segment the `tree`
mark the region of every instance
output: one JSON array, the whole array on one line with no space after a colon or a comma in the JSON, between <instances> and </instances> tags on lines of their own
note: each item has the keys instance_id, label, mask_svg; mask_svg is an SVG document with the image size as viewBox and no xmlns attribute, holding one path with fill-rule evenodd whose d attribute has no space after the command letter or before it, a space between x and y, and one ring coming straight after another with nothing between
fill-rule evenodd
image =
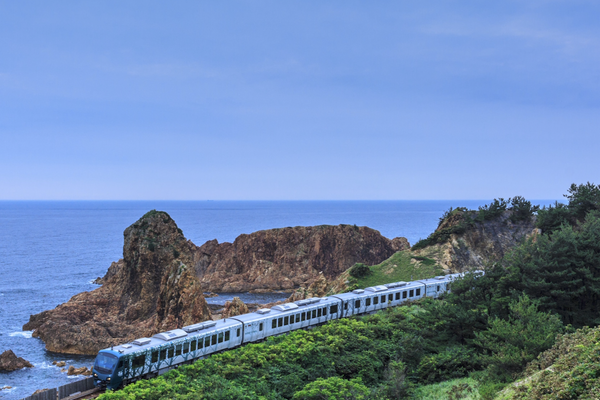
<instances>
[{"instance_id":1,"label":"tree","mask_svg":"<svg viewBox=\"0 0 600 400\"><path fill-rule=\"evenodd\" d=\"M509 315L507 319L503 319L496 317L490 319L488 330L476 333L475 344L483 349L485 353L484 359L489 363L489 371L495 374L501 376L507 373L512 377L541 352L550 348L554 344L556 336L562 329L562 323L557 315L538 311L538 302L531 300L527 295L521 295L518 300L510 303L509 308Z\"/></svg>"}]
</instances>

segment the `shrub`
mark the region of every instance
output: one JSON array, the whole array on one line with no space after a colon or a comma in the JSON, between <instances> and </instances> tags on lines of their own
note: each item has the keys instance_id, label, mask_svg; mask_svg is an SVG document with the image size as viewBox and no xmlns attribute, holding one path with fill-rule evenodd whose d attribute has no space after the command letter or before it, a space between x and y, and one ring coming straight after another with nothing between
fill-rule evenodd
<instances>
[{"instance_id":1,"label":"shrub","mask_svg":"<svg viewBox=\"0 0 600 400\"><path fill-rule=\"evenodd\" d=\"M355 265L350 268L349 273L353 278L360 279L366 277L372 274L370 267L362 263L356 263Z\"/></svg>"}]
</instances>

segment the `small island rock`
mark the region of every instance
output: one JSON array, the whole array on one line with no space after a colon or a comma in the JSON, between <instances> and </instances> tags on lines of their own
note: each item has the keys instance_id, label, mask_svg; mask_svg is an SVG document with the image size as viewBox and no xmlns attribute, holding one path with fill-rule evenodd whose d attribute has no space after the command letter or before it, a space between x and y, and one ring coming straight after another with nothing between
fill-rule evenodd
<instances>
[{"instance_id":1,"label":"small island rock","mask_svg":"<svg viewBox=\"0 0 600 400\"><path fill-rule=\"evenodd\" d=\"M24 359L16 356L12 350L7 350L0 355L0 371L4 371L8 372L18 370L24 368L32 368L33 366L31 363Z\"/></svg>"}]
</instances>

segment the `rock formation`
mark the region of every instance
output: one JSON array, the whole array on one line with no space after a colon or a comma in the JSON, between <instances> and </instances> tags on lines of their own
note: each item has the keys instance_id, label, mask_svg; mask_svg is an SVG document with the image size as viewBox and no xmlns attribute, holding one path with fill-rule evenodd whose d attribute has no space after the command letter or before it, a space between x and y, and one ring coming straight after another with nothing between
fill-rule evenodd
<instances>
[{"instance_id":1,"label":"rock formation","mask_svg":"<svg viewBox=\"0 0 600 400\"><path fill-rule=\"evenodd\" d=\"M234 297L232 301L227 301L225 304L224 309L222 314L222 318L227 318L248 313L249 309L247 305L238 297Z\"/></svg>"},{"instance_id":2,"label":"rock formation","mask_svg":"<svg viewBox=\"0 0 600 400\"><path fill-rule=\"evenodd\" d=\"M463 233L452 233L446 241L414 251L415 255L425 256L436 260L438 264L451 273L464 271L468 269L482 269L491 262L499 260L519 243L531 235L535 235L538 231L535 227L535 216L526 220L513 222L510 217L512 212L508 210L501 215L491 220L478 221L467 227ZM461 223L462 219L466 217L465 212L457 212L441 222L436 231L440 231Z\"/></svg>"},{"instance_id":3,"label":"rock formation","mask_svg":"<svg viewBox=\"0 0 600 400\"><path fill-rule=\"evenodd\" d=\"M75 375L91 376L93 373L93 367L89 369L86 367L75 368L74 366L69 366L67 373L68 376L77 376Z\"/></svg>"},{"instance_id":4,"label":"rock formation","mask_svg":"<svg viewBox=\"0 0 600 400\"><path fill-rule=\"evenodd\" d=\"M9 372L17 370L24 368L31 368L34 366L26 360L20 357L17 357L12 350L7 350L0 355L0 372L4 371Z\"/></svg>"},{"instance_id":5,"label":"rock formation","mask_svg":"<svg viewBox=\"0 0 600 400\"><path fill-rule=\"evenodd\" d=\"M285 228L266 230L240 236L232 243L222 243L212 240L199 247L188 241L168 214L152 210L124 231L123 259L112 263L105 276L97 281L103 285L94 291L81 293L54 309L31 316L24 330L34 330L33 336L41 338L46 344L46 349L52 352L95 355L100 349L127 342L163 331L210 319L211 313L203 295L203 291L228 292L287 290L314 285L334 279L357 262L376 264L409 246L405 238L387 239L374 229L347 225ZM231 303L228 316L244 309L240 304Z\"/></svg>"},{"instance_id":6,"label":"rock formation","mask_svg":"<svg viewBox=\"0 0 600 400\"><path fill-rule=\"evenodd\" d=\"M216 292L241 292L257 290L289 290L303 286L307 287L322 273L326 279L332 280L357 262L373 265L385 260L398 251L409 245L405 238L387 239L377 231L369 228L346 225L332 226L295 227L267 230L241 235L232 243L219 243L215 240L207 242L198 249L196 271L201 280L204 289Z\"/></svg>"},{"instance_id":7,"label":"rock formation","mask_svg":"<svg viewBox=\"0 0 600 400\"><path fill-rule=\"evenodd\" d=\"M32 315L25 327L29 330L34 330L33 336L41 338L50 352L95 355L100 349L133 340L139 337L149 336L160 331L210 319L210 313L203 298L198 279L187 266L193 266L196 246L185 238L173 220L164 212L151 211L124 231L123 259L111 265L101 287L93 291L80 293L55 309Z\"/></svg>"}]
</instances>

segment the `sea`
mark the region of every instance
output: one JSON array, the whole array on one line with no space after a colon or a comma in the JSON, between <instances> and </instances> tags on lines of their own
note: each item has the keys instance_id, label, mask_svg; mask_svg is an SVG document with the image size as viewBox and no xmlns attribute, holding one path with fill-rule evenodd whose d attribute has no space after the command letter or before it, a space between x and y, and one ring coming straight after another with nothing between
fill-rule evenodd
<instances>
[{"instance_id":1,"label":"sea","mask_svg":"<svg viewBox=\"0 0 600 400\"><path fill-rule=\"evenodd\" d=\"M10 348L18 356L30 361L34 367L8 373L0 371L0 389L7 386L12 388L0 390L1 400L21 399L28 396L38 389L57 387L81 378L68 376L51 362L64 361L76 367L93 365L94 357L59 354L46 351L42 341L32 337L32 332L21 330L31 315L53 308L81 292L98 288L92 281L104 275L111 262L122 258L123 231L148 211L154 209L168 212L189 240L199 245L213 239L223 242L232 242L238 235L266 229L299 226L354 224L374 228L390 239L402 235L412 244L434 231L444 211L452 207L466 207L475 209L490 200L450 200L446 201L0 201L0 353ZM206 300L219 305L237 295L247 302L270 302L288 297L285 293L258 294L230 293Z\"/></svg>"}]
</instances>

